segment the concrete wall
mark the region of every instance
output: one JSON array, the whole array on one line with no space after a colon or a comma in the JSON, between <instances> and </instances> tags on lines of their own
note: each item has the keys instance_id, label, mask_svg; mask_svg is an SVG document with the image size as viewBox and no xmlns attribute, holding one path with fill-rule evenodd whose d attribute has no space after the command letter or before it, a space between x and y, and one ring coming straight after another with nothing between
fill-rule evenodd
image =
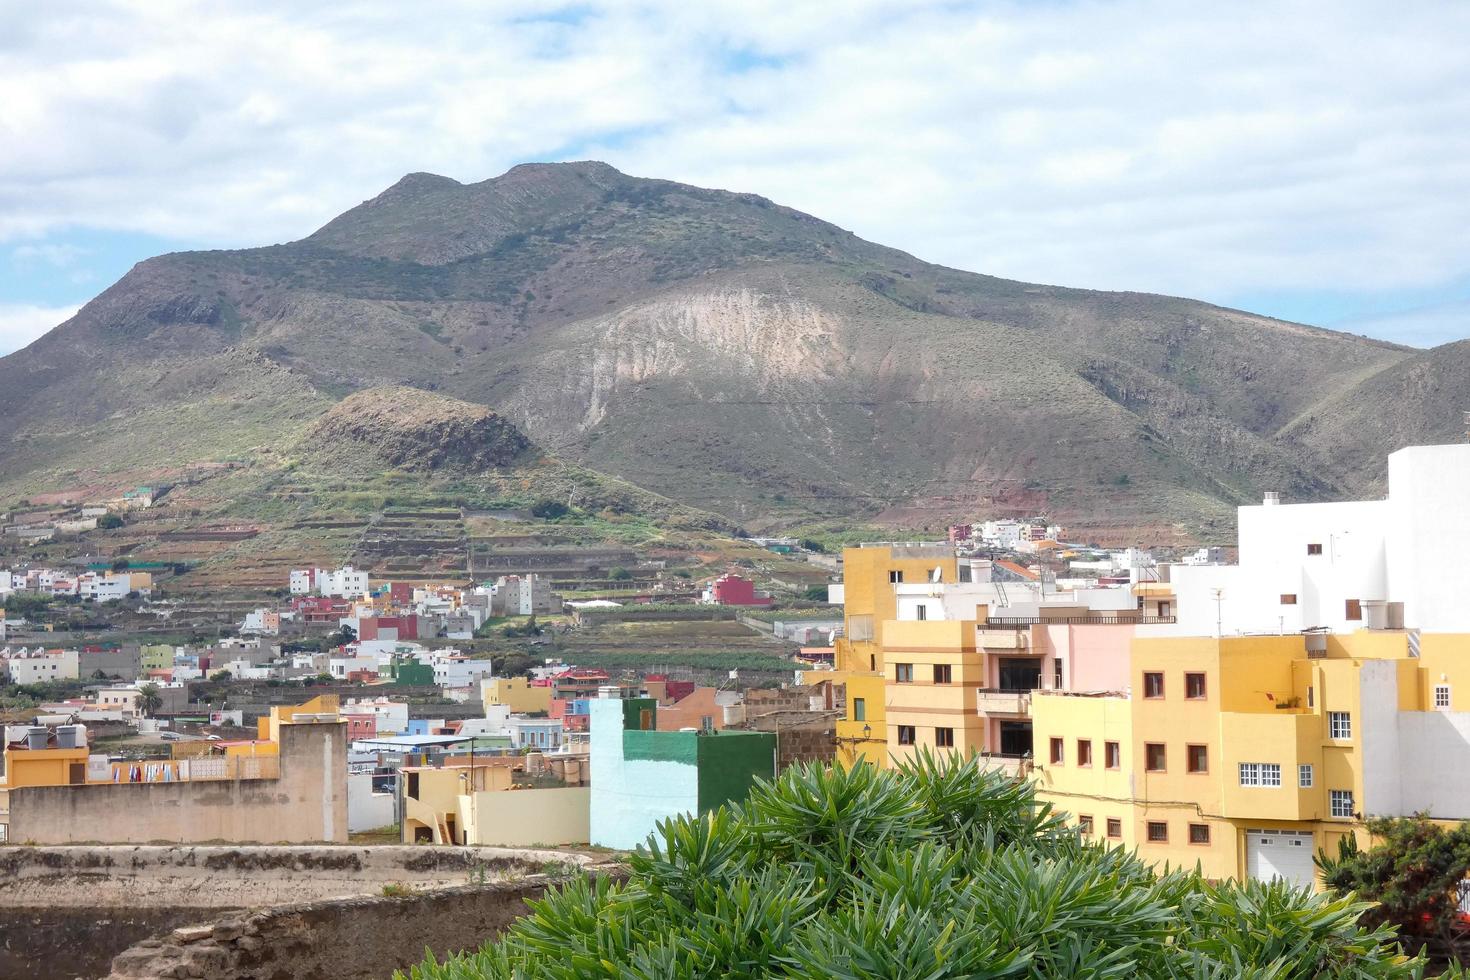
<instances>
[{"instance_id":1,"label":"concrete wall","mask_svg":"<svg viewBox=\"0 0 1470 980\"><path fill-rule=\"evenodd\" d=\"M348 817L348 833L372 830L391 825L395 822L395 796L391 793L375 793L372 789L372 776L369 772L347 775Z\"/></svg>"},{"instance_id":2,"label":"concrete wall","mask_svg":"<svg viewBox=\"0 0 1470 980\"><path fill-rule=\"evenodd\" d=\"M628 850L642 843L654 829L657 821L679 813L696 811L698 804L698 772L694 733L624 732L624 703L618 699L593 699L590 704L592 786L590 793L589 843ZM688 742L688 756L628 759L625 755L624 734L659 737L669 744Z\"/></svg>"},{"instance_id":3,"label":"concrete wall","mask_svg":"<svg viewBox=\"0 0 1470 980\"><path fill-rule=\"evenodd\" d=\"M587 786L523 790L482 792L474 795L473 814L478 824L471 843L506 847L578 844L590 842L590 813L591 791Z\"/></svg>"},{"instance_id":4,"label":"concrete wall","mask_svg":"<svg viewBox=\"0 0 1470 980\"><path fill-rule=\"evenodd\" d=\"M255 842L347 841L346 724L336 723L281 725L280 761L281 777L276 780L231 780L164 783L29 787L9 791L9 841L48 844L83 842L193 842L216 841Z\"/></svg>"}]
</instances>

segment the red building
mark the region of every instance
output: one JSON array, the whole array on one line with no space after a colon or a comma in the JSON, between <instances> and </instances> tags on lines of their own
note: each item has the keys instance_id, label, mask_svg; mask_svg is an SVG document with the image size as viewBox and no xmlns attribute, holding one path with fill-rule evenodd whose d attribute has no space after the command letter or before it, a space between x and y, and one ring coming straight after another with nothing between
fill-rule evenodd
<instances>
[{"instance_id":1,"label":"red building","mask_svg":"<svg viewBox=\"0 0 1470 980\"><path fill-rule=\"evenodd\" d=\"M347 723L347 733L350 740L375 738L377 733L376 724L377 720L376 715L371 713L359 714L350 714L344 713L342 716Z\"/></svg>"},{"instance_id":2,"label":"red building","mask_svg":"<svg viewBox=\"0 0 1470 980\"><path fill-rule=\"evenodd\" d=\"M555 676L553 680L554 697L566 699L597 697L599 688L609 683L609 676L604 669L573 668Z\"/></svg>"},{"instance_id":3,"label":"red building","mask_svg":"<svg viewBox=\"0 0 1470 980\"><path fill-rule=\"evenodd\" d=\"M418 616L411 615L363 617L358 621L360 626L358 640L418 640Z\"/></svg>"},{"instance_id":4,"label":"red building","mask_svg":"<svg viewBox=\"0 0 1470 980\"><path fill-rule=\"evenodd\" d=\"M413 602L414 587L412 583L402 582L391 582L388 587L391 602L395 608L406 608L411 606Z\"/></svg>"},{"instance_id":5,"label":"red building","mask_svg":"<svg viewBox=\"0 0 1470 980\"><path fill-rule=\"evenodd\" d=\"M350 603L345 599L333 597L302 596L292 600L292 606L306 623L326 623L335 625L339 620L349 615Z\"/></svg>"},{"instance_id":6,"label":"red building","mask_svg":"<svg viewBox=\"0 0 1470 980\"><path fill-rule=\"evenodd\" d=\"M754 582L728 572L715 580L706 591L706 601L713 604L748 606L762 606L771 605L772 597L755 592Z\"/></svg>"}]
</instances>

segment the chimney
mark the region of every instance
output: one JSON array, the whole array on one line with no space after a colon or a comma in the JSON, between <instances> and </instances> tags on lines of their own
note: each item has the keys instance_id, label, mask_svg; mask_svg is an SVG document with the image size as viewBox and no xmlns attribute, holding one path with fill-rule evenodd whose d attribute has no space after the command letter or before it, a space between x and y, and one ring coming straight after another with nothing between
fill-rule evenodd
<instances>
[{"instance_id":1,"label":"chimney","mask_svg":"<svg viewBox=\"0 0 1470 980\"><path fill-rule=\"evenodd\" d=\"M1263 502L1263 506L1276 506L1280 504L1281 500L1281 494L1277 491L1265 491Z\"/></svg>"}]
</instances>

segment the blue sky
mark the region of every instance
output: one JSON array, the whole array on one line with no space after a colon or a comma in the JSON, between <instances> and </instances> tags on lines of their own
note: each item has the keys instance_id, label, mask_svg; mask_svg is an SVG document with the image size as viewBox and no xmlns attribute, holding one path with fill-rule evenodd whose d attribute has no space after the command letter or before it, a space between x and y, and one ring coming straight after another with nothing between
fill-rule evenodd
<instances>
[{"instance_id":1,"label":"blue sky","mask_svg":"<svg viewBox=\"0 0 1470 980\"><path fill-rule=\"evenodd\" d=\"M1157 0L1028 3L856 0L841 5L783 0L442 3L432 6L349 2L313 7L273 0L238 8L183 0L106 0L97 4L7 6L0 48L0 353L25 345L149 255L176 249L249 246L296 239L413 170L479 181L526 160L600 158L631 173L763 194L934 262L1030 281L1177 294L1423 347L1470 336L1470 55L1470 5L1265 0L1245 5L1185 5Z\"/></svg>"}]
</instances>

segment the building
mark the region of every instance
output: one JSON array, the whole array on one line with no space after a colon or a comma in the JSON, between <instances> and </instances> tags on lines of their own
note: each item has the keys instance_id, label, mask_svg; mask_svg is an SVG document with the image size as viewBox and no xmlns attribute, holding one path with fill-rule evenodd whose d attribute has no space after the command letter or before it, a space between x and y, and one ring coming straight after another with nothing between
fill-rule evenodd
<instances>
[{"instance_id":1,"label":"building","mask_svg":"<svg viewBox=\"0 0 1470 980\"><path fill-rule=\"evenodd\" d=\"M552 752L560 750L563 744L563 722L559 719L512 716L505 722L505 730L511 740L511 746L517 750L528 749L543 752Z\"/></svg>"},{"instance_id":2,"label":"building","mask_svg":"<svg viewBox=\"0 0 1470 980\"><path fill-rule=\"evenodd\" d=\"M1183 564L1170 567L1169 578L1180 603L1176 635L1203 636L1298 632L1315 628L1345 633L1362 627L1403 627L1431 632L1470 632L1470 606L1464 585L1464 555L1470 552L1470 509L1464 489L1470 482L1470 444L1408 447L1388 456L1388 494L1383 500L1301 504L1282 503L1279 494L1267 493L1263 504L1239 508L1239 563L1232 566Z\"/></svg>"},{"instance_id":3,"label":"building","mask_svg":"<svg viewBox=\"0 0 1470 980\"><path fill-rule=\"evenodd\" d=\"M259 608L247 614L242 621L239 630L242 634L275 635L280 633L281 619L280 614L273 610L265 608Z\"/></svg>"},{"instance_id":4,"label":"building","mask_svg":"<svg viewBox=\"0 0 1470 980\"><path fill-rule=\"evenodd\" d=\"M316 594L321 596L354 599L366 597L370 592L368 572L358 571L349 566L344 567L334 571L319 569L292 570L289 575L288 586L291 595L301 596Z\"/></svg>"},{"instance_id":5,"label":"building","mask_svg":"<svg viewBox=\"0 0 1470 980\"><path fill-rule=\"evenodd\" d=\"M1360 630L1349 634L1190 638L1139 637L1132 642L1128 682L1121 689L1084 693L1038 692L1031 703L1039 756L1034 774L1039 793L1089 836L1137 849L1142 857L1177 867L1199 863L1207 877L1285 879L1301 884L1314 884L1313 854L1320 848L1334 854L1339 840L1351 833L1364 838L1364 816L1403 816L1421 812L1456 821L1470 815L1470 782L1450 777L1470 768L1470 635L1420 634L1398 630Z\"/></svg>"},{"instance_id":6,"label":"building","mask_svg":"<svg viewBox=\"0 0 1470 980\"><path fill-rule=\"evenodd\" d=\"M80 654L79 650L44 650L39 648L33 651L23 650L10 656L5 660L6 674L12 684L25 685L64 680L79 680Z\"/></svg>"},{"instance_id":7,"label":"building","mask_svg":"<svg viewBox=\"0 0 1470 980\"><path fill-rule=\"evenodd\" d=\"M744 606L768 606L773 602L770 596L756 592L753 582L732 573L727 573L717 578L707 586L702 595L701 601L705 604Z\"/></svg>"},{"instance_id":8,"label":"building","mask_svg":"<svg viewBox=\"0 0 1470 980\"><path fill-rule=\"evenodd\" d=\"M446 843L476 846L537 846L579 844L589 841L590 790L581 783L582 760L565 760L572 771L562 785L529 787L516 782L521 759L508 757L483 762L403 769L403 843Z\"/></svg>"},{"instance_id":9,"label":"building","mask_svg":"<svg viewBox=\"0 0 1470 980\"><path fill-rule=\"evenodd\" d=\"M481 701L487 708L492 705L506 705L514 714L549 714L552 697L552 689L550 684L532 681L524 677L501 678L497 677L487 677L480 680Z\"/></svg>"},{"instance_id":10,"label":"building","mask_svg":"<svg viewBox=\"0 0 1470 980\"><path fill-rule=\"evenodd\" d=\"M91 756L83 732L63 725L54 731L31 728L23 739L5 746L6 776L0 788L5 816L0 838L46 844L87 842L126 843L231 841L236 842L347 842L346 726L333 711L307 712L296 709L290 716L271 718L272 752L225 754L221 742L203 748L211 754L187 758L110 764L105 755Z\"/></svg>"},{"instance_id":11,"label":"building","mask_svg":"<svg viewBox=\"0 0 1470 980\"><path fill-rule=\"evenodd\" d=\"M562 609L563 597L551 590L550 579L534 574L499 576L490 587L491 604L490 609L492 615L542 615L558 612Z\"/></svg>"},{"instance_id":12,"label":"building","mask_svg":"<svg viewBox=\"0 0 1470 980\"><path fill-rule=\"evenodd\" d=\"M664 732L656 730L657 703L651 699L602 699L591 703L591 745L590 844L625 849L636 847L655 831L657 822L682 813L702 813L725 803L745 799L758 776L772 779L776 771L776 736L769 732L693 731Z\"/></svg>"}]
</instances>

